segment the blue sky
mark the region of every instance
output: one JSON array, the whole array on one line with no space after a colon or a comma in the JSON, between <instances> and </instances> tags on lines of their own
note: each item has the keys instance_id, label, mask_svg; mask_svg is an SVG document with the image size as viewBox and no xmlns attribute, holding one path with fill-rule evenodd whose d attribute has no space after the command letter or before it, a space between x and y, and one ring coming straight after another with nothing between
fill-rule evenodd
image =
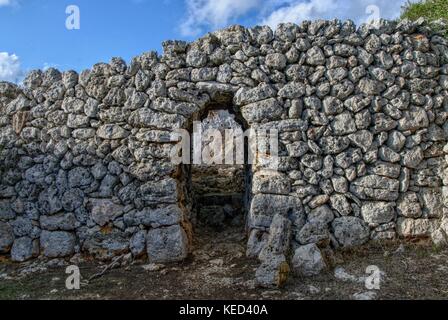
<instances>
[{"instance_id":1,"label":"blue sky","mask_svg":"<svg viewBox=\"0 0 448 320\"><path fill-rule=\"evenodd\" d=\"M400 7L406 0L217 0L0 0L0 80L19 81L27 71L34 69L43 69L51 66L63 70L71 69L80 71L100 61L108 62L112 56L121 56L127 61L143 52L153 50L161 52L161 41L169 39L193 40L206 33L231 24L241 24L247 26L266 24L274 27L281 22L299 22L304 19L331 18L351 19L358 23L365 22L372 17L395 18L400 15ZM66 20L69 16L65 9L70 5L76 5L80 11L80 30L70 30L66 29Z\"/></svg>"}]
</instances>

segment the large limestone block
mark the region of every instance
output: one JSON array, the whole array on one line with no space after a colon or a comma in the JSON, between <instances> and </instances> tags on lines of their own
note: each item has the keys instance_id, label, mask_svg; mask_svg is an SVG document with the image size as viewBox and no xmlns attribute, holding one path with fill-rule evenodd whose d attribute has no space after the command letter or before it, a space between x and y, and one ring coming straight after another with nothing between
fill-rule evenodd
<instances>
[{"instance_id":1,"label":"large limestone block","mask_svg":"<svg viewBox=\"0 0 448 320\"><path fill-rule=\"evenodd\" d=\"M282 287L285 283L288 278L290 272L290 268L288 264L284 255L277 255L265 261L258 267L256 271L255 278L257 285L261 287Z\"/></svg>"},{"instance_id":2,"label":"large limestone block","mask_svg":"<svg viewBox=\"0 0 448 320\"><path fill-rule=\"evenodd\" d=\"M290 179L285 175L276 171L262 170L255 173L253 177L252 188L253 193L282 194L286 195L290 193Z\"/></svg>"},{"instance_id":3,"label":"large limestone block","mask_svg":"<svg viewBox=\"0 0 448 320\"><path fill-rule=\"evenodd\" d=\"M295 250L291 265L294 272L299 275L310 276L317 275L327 268L324 258L320 250L316 244L307 244L299 247Z\"/></svg>"},{"instance_id":4,"label":"large limestone block","mask_svg":"<svg viewBox=\"0 0 448 320\"><path fill-rule=\"evenodd\" d=\"M69 256L73 254L76 242L76 238L74 234L69 232L63 231L47 231L43 230L41 234L40 240L40 244L43 254L47 257L52 258Z\"/></svg>"},{"instance_id":5,"label":"large limestone block","mask_svg":"<svg viewBox=\"0 0 448 320\"><path fill-rule=\"evenodd\" d=\"M4 222L0 222L0 253L8 253L14 241L14 237L13 230L10 225Z\"/></svg>"},{"instance_id":6,"label":"large limestone block","mask_svg":"<svg viewBox=\"0 0 448 320\"><path fill-rule=\"evenodd\" d=\"M395 203L392 202L375 201L371 202L363 202L361 209L361 214L363 218L367 223L374 224L382 224L390 222L395 216Z\"/></svg>"},{"instance_id":7,"label":"large limestone block","mask_svg":"<svg viewBox=\"0 0 448 320\"><path fill-rule=\"evenodd\" d=\"M397 232L399 236L407 238L422 238L429 237L433 231L437 229L439 221L434 219L429 219L421 218L423 219L402 218L397 219Z\"/></svg>"},{"instance_id":8,"label":"large limestone block","mask_svg":"<svg viewBox=\"0 0 448 320\"><path fill-rule=\"evenodd\" d=\"M249 218L250 219L249 224L253 227L269 227L275 214L277 213L283 216L289 216L292 223L297 226L301 227L304 223L305 219L305 214L300 199L292 196L264 194L256 194L253 198L251 204Z\"/></svg>"},{"instance_id":9,"label":"large limestone block","mask_svg":"<svg viewBox=\"0 0 448 320\"><path fill-rule=\"evenodd\" d=\"M180 261L186 258L188 254L188 245L187 236L183 228L179 225L173 225L173 226L158 228L149 230L147 234L147 252L150 262L157 263L163 263L176 261Z\"/></svg>"},{"instance_id":10,"label":"large limestone block","mask_svg":"<svg viewBox=\"0 0 448 320\"><path fill-rule=\"evenodd\" d=\"M95 199L91 198L86 206L90 209L92 218L98 225L103 226L120 216L124 214L123 206L115 203L109 199Z\"/></svg>"},{"instance_id":11,"label":"large limestone block","mask_svg":"<svg viewBox=\"0 0 448 320\"><path fill-rule=\"evenodd\" d=\"M346 247L351 247L363 244L368 241L370 234L369 228L363 220L359 218L351 216L343 216L345 217L336 218L332 223L332 227L334 232L334 236L341 246Z\"/></svg>"}]
</instances>

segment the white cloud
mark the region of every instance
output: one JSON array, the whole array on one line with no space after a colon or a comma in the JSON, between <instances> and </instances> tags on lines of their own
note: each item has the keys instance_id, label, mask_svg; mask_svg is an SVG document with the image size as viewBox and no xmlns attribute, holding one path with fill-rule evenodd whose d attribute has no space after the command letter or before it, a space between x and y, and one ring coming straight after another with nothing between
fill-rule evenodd
<instances>
[{"instance_id":1,"label":"white cloud","mask_svg":"<svg viewBox=\"0 0 448 320\"><path fill-rule=\"evenodd\" d=\"M289 1L289 3L276 9L261 21L262 24L266 24L274 28L281 22L293 22L297 23L304 20L327 19L350 19L359 24L370 20L379 18L390 19L396 18L400 15L401 7L406 1L380 0L311 0L309 1Z\"/></svg>"},{"instance_id":2,"label":"white cloud","mask_svg":"<svg viewBox=\"0 0 448 320\"><path fill-rule=\"evenodd\" d=\"M0 52L0 81L18 82L23 74L21 67L20 61L17 55L13 54L10 54L6 52Z\"/></svg>"},{"instance_id":3,"label":"white cloud","mask_svg":"<svg viewBox=\"0 0 448 320\"><path fill-rule=\"evenodd\" d=\"M339 18L340 19L352 19L358 24L369 20L373 17L378 18L392 19L399 16L402 5L408 0L286 0L185 0L187 7L187 15L184 21L181 25L181 34L188 36L194 36L207 29L215 30L248 15L253 12L255 19L261 24L265 24L275 28L279 22L290 22L299 23L304 20L327 19Z\"/></svg>"},{"instance_id":4,"label":"white cloud","mask_svg":"<svg viewBox=\"0 0 448 320\"><path fill-rule=\"evenodd\" d=\"M187 10L187 16L185 20L181 25L180 29L182 34L186 36L193 36L199 33L206 27L211 27L214 29L224 26L234 19L246 14L257 7L262 1L258 0L186 0Z\"/></svg>"},{"instance_id":5,"label":"white cloud","mask_svg":"<svg viewBox=\"0 0 448 320\"><path fill-rule=\"evenodd\" d=\"M0 0L0 7L4 6L8 6L13 5L15 1L13 0Z\"/></svg>"}]
</instances>

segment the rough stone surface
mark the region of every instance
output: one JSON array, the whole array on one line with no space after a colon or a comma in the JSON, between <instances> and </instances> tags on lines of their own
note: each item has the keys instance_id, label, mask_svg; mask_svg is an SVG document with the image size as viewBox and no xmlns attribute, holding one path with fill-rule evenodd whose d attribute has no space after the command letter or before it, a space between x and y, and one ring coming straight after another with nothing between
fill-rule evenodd
<instances>
[{"instance_id":1,"label":"rough stone surface","mask_svg":"<svg viewBox=\"0 0 448 320\"><path fill-rule=\"evenodd\" d=\"M294 255L292 261L292 268L295 273L299 275L307 276L311 276L316 275L322 272L326 268L326 264L320 251L316 244L310 244L301 246L295 250Z\"/></svg>"},{"instance_id":2,"label":"rough stone surface","mask_svg":"<svg viewBox=\"0 0 448 320\"><path fill-rule=\"evenodd\" d=\"M98 225L103 226L123 214L123 206L119 205L108 199L90 199L88 205L91 209L91 214L92 218Z\"/></svg>"},{"instance_id":3,"label":"rough stone surface","mask_svg":"<svg viewBox=\"0 0 448 320\"><path fill-rule=\"evenodd\" d=\"M150 261L154 263L163 263L184 260L188 253L186 233L180 225L174 225L172 226L149 230L147 236L147 253Z\"/></svg>"},{"instance_id":4,"label":"rough stone surface","mask_svg":"<svg viewBox=\"0 0 448 320\"><path fill-rule=\"evenodd\" d=\"M439 223L447 213L448 196L447 161L447 42L427 26L412 22L398 25L387 20L380 29L353 26L351 22L320 20L276 29L234 26L214 32L191 43L167 41L163 53L148 52L134 58L128 65L121 59L114 58L108 63L100 63L80 73L62 73L52 68L30 72L21 87L0 81L0 148L1 158L0 201L0 253L8 255L16 239L17 257L29 257L29 239L41 242L41 254L53 257L65 256L80 251L107 258L130 251L137 256L146 250L149 258L158 261L180 260L187 256L189 245L183 226L194 216L188 172L170 160L173 147L181 138L172 134L175 129L187 129L209 109L231 109L244 127L255 129L278 130L279 159L260 153L247 174L249 255L257 257L269 241L289 239L289 254L296 246L317 243L321 246L354 246L375 238L398 236L425 236L440 240ZM280 258L273 265L265 262L258 274L262 283L275 283L286 273ZM274 240L269 233L276 213L286 219L279 230ZM277 169L268 171L265 164L277 162ZM425 46L415 39L425 37Z\"/></svg>"},{"instance_id":5,"label":"rough stone surface","mask_svg":"<svg viewBox=\"0 0 448 320\"><path fill-rule=\"evenodd\" d=\"M146 236L147 232L145 230L141 230L134 234L130 240L130 249L132 254L136 257L138 257L145 253L146 243Z\"/></svg>"},{"instance_id":6,"label":"rough stone surface","mask_svg":"<svg viewBox=\"0 0 448 320\"><path fill-rule=\"evenodd\" d=\"M23 262L37 256L39 252L39 245L37 240L34 240L28 237L22 237L15 240L11 250L11 260L18 262Z\"/></svg>"},{"instance_id":7,"label":"rough stone surface","mask_svg":"<svg viewBox=\"0 0 448 320\"><path fill-rule=\"evenodd\" d=\"M257 269L255 275L255 279L258 286L270 288L271 287L282 287L285 283L288 277L290 270L289 266L284 255L276 255L261 263Z\"/></svg>"},{"instance_id":8,"label":"rough stone surface","mask_svg":"<svg viewBox=\"0 0 448 320\"><path fill-rule=\"evenodd\" d=\"M0 253L8 253L14 241L14 236L12 228L8 224L1 222L0 223Z\"/></svg>"},{"instance_id":9,"label":"rough stone surface","mask_svg":"<svg viewBox=\"0 0 448 320\"><path fill-rule=\"evenodd\" d=\"M403 218L399 218L397 222L397 231L398 235L402 237L413 238L424 238L430 237L431 233L437 229L437 221L430 219L421 219Z\"/></svg>"},{"instance_id":10,"label":"rough stone surface","mask_svg":"<svg viewBox=\"0 0 448 320\"><path fill-rule=\"evenodd\" d=\"M395 216L395 203L391 203L379 201L377 202L365 202L361 209L361 214L363 218L367 223L376 224L384 224L390 222Z\"/></svg>"},{"instance_id":11,"label":"rough stone surface","mask_svg":"<svg viewBox=\"0 0 448 320\"><path fill-rule=\"evenodd\" d=\"M50 258L64 257L69 256L73 254L76 240L75 235L71 233L63 231L42 231L40 238L40 245L43 255Z\"/></svg>"},{"instance_id":12,"label":"rough stone surface","mask_svg":"<svg viewBox=\"0 0 448 320\"><path fill-rule=\"evenodd\" d=\"M351 247L355 246L360 245L368 241L370 235L368 226L366 224L362 219L350 216L343 217L337 218L332 222L332 226L336 240L338 241L341 246L346 247Z\"/></svg>"}]
</instances>

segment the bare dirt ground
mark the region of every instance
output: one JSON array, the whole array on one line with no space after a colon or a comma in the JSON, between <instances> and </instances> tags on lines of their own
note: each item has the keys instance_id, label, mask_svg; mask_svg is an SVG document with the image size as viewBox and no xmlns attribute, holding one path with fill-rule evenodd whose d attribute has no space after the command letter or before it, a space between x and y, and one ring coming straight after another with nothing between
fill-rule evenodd
<instances>
[{"instance_id":1,"label":"bare dirt ground","mask_svg":"<svg viewBox=\"0 0 448 320\"><path fill-rule=\"evenodd\" d=\"M220 233L207 233L201 238L196 239L195 248L189 259L181 263L162 265L149 265L144 261L138 261L110 270L100 277L87 283L85 280L102 270L105 265L91 262L84 262L79 265L83 280L80 290L66 290L65 285L65 267L71 263L59 260L31 262L18 265L0 257L0 299L238 299L242 300L249 299L352 299L365 296L375 299L448 299L448 250L437 250L428 245L391 243L385 244L376 243L349 251L337 251L335 255L335 265L325 273L318 276L306 278L291 277L283 289L256 288L254 278L257 261L245 257L245 241L242 230L228 230ZM379 290L367 290L363 278L367 276L366 267L370 265L376 265L384 273Z\"/></svg>"}]
</instances>

